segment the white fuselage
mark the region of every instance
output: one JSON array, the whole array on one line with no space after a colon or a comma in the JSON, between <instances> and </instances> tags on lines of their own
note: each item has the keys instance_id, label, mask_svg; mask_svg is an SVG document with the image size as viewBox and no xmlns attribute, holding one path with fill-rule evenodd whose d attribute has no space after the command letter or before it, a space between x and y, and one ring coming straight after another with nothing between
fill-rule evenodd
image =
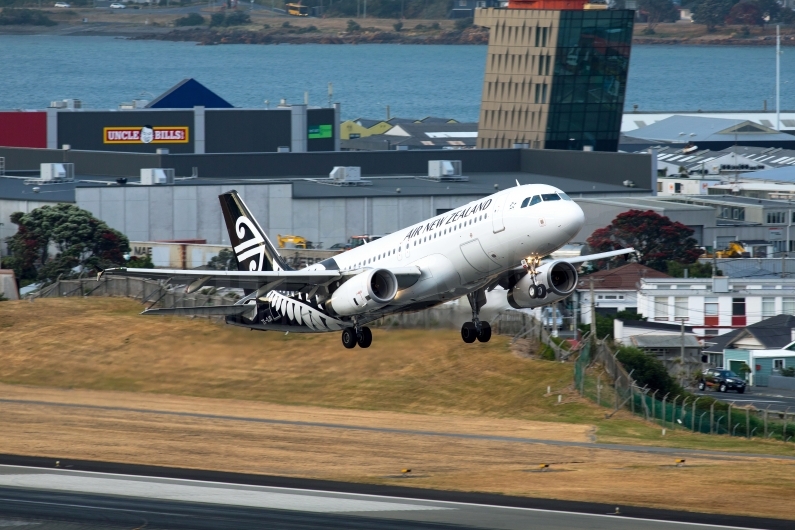
<instances>
[{"instance_id":1,"label":"white fuselage","mask_svg":"<svg viewBox=\"0 0 795 530\"><path fill-rule=\"evenodd\" d=\"M411 266L420 268L421 276L415 284L399 291L392 303L375 317L407 309L427 307L463 296L491 283L503 273L518 266L523 258L546 256L567 243L583 227L584 215L579 206L559 190L549 185L522 185L502 191L403 229L334 257L333 262L340 271L354 273L376 268L396 269ZM314 264L306 270L321 270L328 267L328 260L322 264ZM288 293L273 294L277 297L286 298Z\"/></svg>"}]
</instances>

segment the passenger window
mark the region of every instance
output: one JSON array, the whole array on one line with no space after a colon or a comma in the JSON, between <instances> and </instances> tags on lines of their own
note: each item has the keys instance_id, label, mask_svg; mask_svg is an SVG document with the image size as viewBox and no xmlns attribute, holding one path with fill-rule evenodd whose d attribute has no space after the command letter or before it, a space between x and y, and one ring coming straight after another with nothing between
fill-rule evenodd
<instances>
[{"instance_id":1,"label":"passenger window","mask_svg":"<svg viewBox=\"0 0 795 530\"><path fill-rule=\"evenodd\" d=\"M531 199L531 197L526 197L521 204L521 208L523 208L527 207Z\"/></svg>"},{"instance_id":2,"label":"passenger window","mask_svg":"<svg viewBox=\"0 0 795 530\"><path fill-rule=\"evenodd\" d=\"M537 204L541 202L541 197L539 196L533 196L530 202L530 206Z\"/></svg>"},{"instance_id":3,"label":"passenger window","mask_svg":"<svg viewBox=\"0 0 795 530\"><path fill-rule=\"evenodd\" d=\"M560 198L557 193L553 193L551 194L542 194L541 196L544 202L545 201L555 201L560 200Z\"/></svg>"}]
</instances>

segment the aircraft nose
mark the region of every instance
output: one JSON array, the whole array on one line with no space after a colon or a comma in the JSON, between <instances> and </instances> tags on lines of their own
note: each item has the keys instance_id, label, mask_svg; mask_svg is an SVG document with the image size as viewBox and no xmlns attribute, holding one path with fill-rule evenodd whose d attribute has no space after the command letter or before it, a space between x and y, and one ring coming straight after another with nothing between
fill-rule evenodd
<instances>
[{"instance_id":1,"label":"aircraft nose","mask_svg":"<svg viewBox=\"0 0 795 530\"><path fill-rule=\"evenodd\" d=\"M563 214L563 224L562 228L569 238L573 238L582 228L585 222L584 213L580 206L573 201L566 201L567 205Z\"/></svg>"}]
</instances>

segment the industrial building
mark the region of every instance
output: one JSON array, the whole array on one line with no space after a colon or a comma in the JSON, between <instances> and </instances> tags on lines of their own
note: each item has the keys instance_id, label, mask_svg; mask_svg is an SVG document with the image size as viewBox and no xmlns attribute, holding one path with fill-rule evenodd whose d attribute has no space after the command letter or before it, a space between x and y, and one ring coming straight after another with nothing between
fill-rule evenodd
<instances>
[{"instance_id":1,"label":"industrial building","mask_svg":"<svg viewBox=\"0 0 795 530\"><path fill-rule=\"evenodd\" d=\"M291 151L296 152L329 151L339 150L340 105L323 108L283 102L275 109L251 109L235 108L193 79L183 81L146 105L122 105L120 109L87 109L77 100L54 102L48 109L0 111L0 146L84 150L141 153L169 152L174 153L234 153Z\"/></svg>"},{"instance_id":2,"label":"industrial building","mask_svg":"<svg viewBox=\"0 0 795 530\"><path fill-rule=\"evenodd\" d=\"M654 187L651 155L519 149L292 153L204 154L176 154L106 153L94 151L0 148L0 157L6 158L7 175L0 178L0 229L4 236L12 235L15 227L7 219L12 211L29 211L33 204L64 201L76 203L136 241L201 239L210 244L228 244L217 197L223 190L238 189L269 236L275 240L278 234L298 234L327 248L357 234L385 234L519 183L545 183L557 186L575 198L649 195ZM74 164L74 181L27 184L25 178L39 177L40 164ZM151 176L151 168L164 168L164 181L141 179L142 172ZM335 171L335 179L328 176L336 168L360 168L355 172Z\"/></svg>"},{"instance_id":3,"label":"industrial building","mask_svg":"<svg viewBox=\"0 0 795 530\"><path fill-rule=\"evenodd\" d=\"M476 9L475 24L490 28L486 68L480 114L477 147L482 148L506 148L518 144L541 149L617 151L629 64L634 11L610 9L604 4L588 4L583 1L511 0L507 9Z\"/></svg>"}]
</instances>

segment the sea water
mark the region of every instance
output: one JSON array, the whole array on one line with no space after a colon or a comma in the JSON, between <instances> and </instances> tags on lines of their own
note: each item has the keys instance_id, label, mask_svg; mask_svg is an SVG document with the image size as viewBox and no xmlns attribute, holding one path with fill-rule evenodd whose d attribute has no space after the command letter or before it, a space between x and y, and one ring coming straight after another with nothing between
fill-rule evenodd
<instances>
[{"instance_id":1,"label":"sea water","mask_svg":"<svg viewBox=\"0 0 795 530\"><path fill-rule=\"evenodd\" d=\"M137 98L150 100L183 79L193 77L237 107L275 107L283 97L289 103L302 103L307 92L310 105L325 106L329 103L328 86L333 83L332 102L341 102L343 120L358 117L385 119L389 105L391 116L418 118L426 116L450 117L462 121L477 121L485 66L486 46L460 45L410 45L388 44L356 45L234 45L200 46L195 43L133 40L108 37L34 36L1 35L0 40L0 109L41 109L54 100L77 97L88 108L108 109ZM771 47L637 45L633 46L625 107L631 111L636 104L639 110L761 110L765 99L770 110L774 108L775 80L775 49ZM795 51L788 48L782 56L781 107L795 109Z\"/></svg>"}]
</instances>

